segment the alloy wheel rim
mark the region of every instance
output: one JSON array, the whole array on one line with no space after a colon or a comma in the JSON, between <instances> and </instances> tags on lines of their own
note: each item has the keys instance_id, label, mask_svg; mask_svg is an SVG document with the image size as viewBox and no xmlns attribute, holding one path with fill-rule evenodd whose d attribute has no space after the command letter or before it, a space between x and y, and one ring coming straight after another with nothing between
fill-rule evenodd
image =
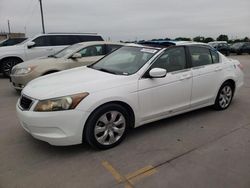
<instances>
[{"instance_id":1,"label":"alloy wheel rim","mask_svg":"<svg viewBox=\"0 0 250 188\"><path fill-rule=\"evenodd\" d=\"M9 62L5 63L3 67L3 71L9 75L13 66L17 63L14 62Z\"/></svg>"},{"instance_id":2,"label":"alloy wheel rim","mask_svg":"<svg viewBox=\"0 0 250 188\"><path fill-rule=\"evenodd\" d=\"M97 141L99 143L103 145L110 145L115 143L121 138L125 131L126 126L126 122L125 118L120 112L116 111L110 111L103 114L97 121L94 130L94 134Z\"/></svg>"},{"instance_id":3,"label":"alloy wheel rim","mask_svg":"<svg viewBox=\"0 0 250 188\"><path fill-rule=\"evenodd\" d=\"M224 108L228 107L231 101L232 97L232 90L230 86L225 86L221 91L219 97L219 103L222 108Z\"/></svg>"}]
</instances>

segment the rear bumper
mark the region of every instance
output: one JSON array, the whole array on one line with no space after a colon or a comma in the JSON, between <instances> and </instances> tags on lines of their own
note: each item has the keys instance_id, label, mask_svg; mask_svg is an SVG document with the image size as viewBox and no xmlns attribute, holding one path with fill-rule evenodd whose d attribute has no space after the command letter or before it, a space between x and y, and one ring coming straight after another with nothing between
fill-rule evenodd
<instances>
[{"instance_id":1,"label":"rear bumper","mask_svg":"<svg viewBox=\"0 0 250 188\"><path fill-rule=\"evenodd\" d=\"M77 110L73 110L53 112L45 112L23 111L21 110L18 105L16 107L17 115L22 127L35 138L47 142L52 145L62 146L65 145L71 145L78 144L82 143L82 137L83 129L89 113L84 112Z\"/></svg>"}]
</instances>

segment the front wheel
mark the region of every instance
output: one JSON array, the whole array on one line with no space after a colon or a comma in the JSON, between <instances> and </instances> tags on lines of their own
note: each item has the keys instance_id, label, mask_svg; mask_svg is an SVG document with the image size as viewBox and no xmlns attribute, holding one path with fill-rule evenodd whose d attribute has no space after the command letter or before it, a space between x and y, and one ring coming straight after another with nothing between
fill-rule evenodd
<instances>
[{"instance_id":1,"label":"front wheel","mask_svg":"<svg viewBox=\"0 0 250 188\"><path fill-rule=\"evenodd\" d=\"M225 82L221 87L217 95L216 102L215 100L214 108L217 110L223 110L227 109L230 105L233 97L234 90L232 84L229 82Z\"/></svg>"},{"instance_id":2,"label":"front wheel","mask_svg":"<svg viewBox=\"0 0 250 188\"><path fill-rule=\"evenodd\" d=\"M8 58L2 61L2 70L1 70L4 75L4 76L9 77L12 69L15 65L22 62L21 60L14 58Z\"/></svg>"},{"instance_id":3,"label":"front wheel","mask_svg":"<svg viewBox=\"0 0 250 188\"><path fill-rule=\"evenodd\" d=\"M87 122L85 126L83 134L83 140L84 138L87 142L87 143L96 148L101 149L108 149L113 147L119 144L125 137L130 122L128 113L125 108L117 104L108 104L103 106L102 106L93 112Z\"/></svg>"}]
</instances>

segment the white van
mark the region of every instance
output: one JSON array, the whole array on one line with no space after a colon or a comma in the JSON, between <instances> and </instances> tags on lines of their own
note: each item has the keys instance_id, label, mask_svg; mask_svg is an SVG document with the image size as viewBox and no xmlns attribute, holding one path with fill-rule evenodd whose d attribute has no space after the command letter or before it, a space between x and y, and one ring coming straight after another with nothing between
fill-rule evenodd
<instances>
[{"instance_id":1,"label":"white van","mask_svg":"<svg viewBox=\"0 0 250 188\"><path fill-rule=\"evenodd\" d=\"M50 33L48 34L41 34L34 37L26 40L18 45L3 47L0 48L0 72L4 74L5 76L9 76L11 70L13 66L24 61L40 57L53 55L55 53L70 45L81 42L94 41L103 41L102 37L96 34L77 34L69 33L71 34L65 33Z\"/></svg>"}]
</instances>

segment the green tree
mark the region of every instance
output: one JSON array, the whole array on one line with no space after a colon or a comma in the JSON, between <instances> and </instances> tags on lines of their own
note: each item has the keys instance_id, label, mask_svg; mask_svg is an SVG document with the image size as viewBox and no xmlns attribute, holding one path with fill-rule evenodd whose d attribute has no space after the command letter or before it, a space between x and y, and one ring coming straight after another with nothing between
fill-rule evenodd
<instances>
[{"instance_id":1,"label":"green tree","mask_svg":"<svg viewBox=\"0 0 250 188\"><path fill-rule=\"evenodd\" d=\"M195 38L194 36L193 41L198 42L204 42L205 38L206 37L198 36L196 37Z\"/></svg>"},{"instance_id":2,"label":"green tree","mask_svg":"<svg viewBox=\"0 0 250 188\"><path fill-rule=\"evenodd\" d=\"M217 41L228 41L228 36L223 34L219 35L219 37L217 37Z\"/></svg>"},{"instance_id":3,"label":"green tree","mask_svg":"<svg viewBox=\"0 0 250 188\"><path fill-rule=\"evenodd\" d=\"M177 41L191 41L191 38L182 37L178 37L174 39Z\"/></svg>"},{"instance_id":4,"label":"green tree","mask_svg":"<svg viewBox=\"0 0 250 188\"><path fill-rule=\"evenodd\" d=\"M245 42L250 42L250 39L247 37L246 37L242 40Z\"/></svg>"},{"instance_id":5,"label":"green tree","mask_svg":"<svg viewBox=\"0 0 250 188\"><path fill-rule=\"evenodd\" d=\"M206 37L208 38L205 38L204 42L206 43L211 42L215 41L214 40L214 39L210 37Z\"/></svg>"}]
</instances>

